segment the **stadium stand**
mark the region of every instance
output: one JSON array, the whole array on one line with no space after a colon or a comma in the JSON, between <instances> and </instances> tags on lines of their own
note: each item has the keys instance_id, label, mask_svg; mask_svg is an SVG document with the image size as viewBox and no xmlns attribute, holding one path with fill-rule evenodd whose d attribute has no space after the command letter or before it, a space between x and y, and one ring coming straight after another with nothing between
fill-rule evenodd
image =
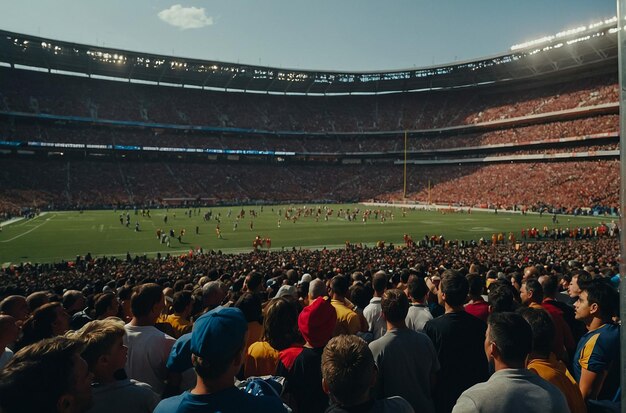
<instances>
[{"instance_id":1,"label":"stadium stand","mask_svg":"<svg viewBox=\"0 0 626 413\"><path fill-rule=\"evenodd\" d=\"M210 199L223 203L249 202L398 200L506 208L547 206L564 212L599 206L606 209L617 207L618 145L619 141L618 86L610 22L599 27L593 41L606 52L573 66L555 65L556 72L534 65L535 76L503 79L499 68L518 69L533 62L526 54L511 54L502 58L451 67L451 71L468 68L495 81L472 82L471 77L449 77L448 67L440 73L419 71L413 73L443 85L418 91L360 95L310 95L233 92L133 82L131 72L127 82L107 80L81 71L79 60L68 58L57 66L75 70L78 76L18 68L13 63L18 60L43 65L41 55L53 60L67 52L70 44L43 39L33 47L33 38L8 32L0 42L0 58L10 62L12 67L0 67L0 155L5 166L1 174L0 211L16 214L23 208L83 208L119 205L161 205L163 198ZM104 65L93 70L111 68L111 58L130 59L130 54L99 53L90 46L71 44L72 49ZM195 84L191 62L171 61L172 70L185 66L190 86ZM132 56L135 65L160 66L162 58L149 61L139 53ZM399 192L406 149L408 187L406 194ZM585 42L576 42L571 53L592 53ZM571 59L547 47L544 55L550 59ZM268 89L283 83L277 78ZM209 75L205 83L219 80ZM48 56L52 44L56 53Z\"/></svg>"}]
</instances>

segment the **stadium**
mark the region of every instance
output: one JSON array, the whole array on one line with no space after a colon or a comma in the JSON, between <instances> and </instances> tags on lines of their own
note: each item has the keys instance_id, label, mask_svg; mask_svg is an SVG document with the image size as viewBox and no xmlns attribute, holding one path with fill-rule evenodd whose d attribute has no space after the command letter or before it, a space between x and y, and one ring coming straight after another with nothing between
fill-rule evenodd
<instances>
[{"instance_id":1,"label":"stadium","mask_svg":"<svg viewBox=\"0 0 626 413\"><path fill-rule=\"evenodd\" d=\"M509 51L492 56L421 68L368 72L301 70L188 58L121 49L0 30L0 325L14 297L24 297L33 315L19 321L29 326L43 302L61 301L71 322L96 318L96 302L108 293L120 301L115 315L130 323L138 317L130 311L131 300L158 284L166 298L160 295L159 328L178 339L169 320L183 294L188 296L186 319L195 321L222 305L244 309L258 294L265 308L282 296L292 296L300 314L306 313L314 281L325 282L330 299L357 316L358 335L369 342L377 338L362 311L375 297L375 274L387 275L385 288L404 290L413 306L430 306L431 319L453 308L439 296L447 279L482 280L480 291L461 303L461 309L500 287L513 297L507 311L523 305L529 279L555 283L561 301L579 297L568 293L572 279L600 279L604 285L619 283L620 145L620 96L617 17L512 47ZM298 412L317 411L320 401L287 384L288 404ZM148 382L159 395L172 396L186 389L183 384L168 394L169 379L142 376L126 364L127 377ZM608 398L619 386L619 363L612 364L601 394L581 393L583 399ZM573 340L583 339L573 314L573 300L558 316ZM285 348L310 346L309 331L298 324L300 331ZM417 278L426 280L426 305L409 294ZM441 391L433 387L433 412L450 413ZM238 378L276 373L269 367L250 370L246 359ZM286 349L270 347L288 382L293 371L278 354ZM71 311L67 295L83 299L81 311ZM573 361L574 349L561 342L564 360ZM29 331L26 327L17 347L33 344ZM0 395L7 391L0 371ZM487 317L484 313L482 336L484 342ZM270 316L260 310L256 321Z\"/></svg>"},{"instance_id":2,"label":"stadium","mask_svg":"<svg viewBox=\"0 0 626 413\"><path fill-rule=\"evenodd\" d=\"M2 151L3 163L1 210L17 215L23 207L70 209L120 205L156 205L166 202L242 203L267 202L344 202L401 200L502 208L546 206L564 212L588 207L615 211L618 199L618 101L616 21L487 59L425 69L385 73L320 73L192 60L69 43L0 31ZM28 176L17 172L27 168Z\"/></svg>"}]
</instances>

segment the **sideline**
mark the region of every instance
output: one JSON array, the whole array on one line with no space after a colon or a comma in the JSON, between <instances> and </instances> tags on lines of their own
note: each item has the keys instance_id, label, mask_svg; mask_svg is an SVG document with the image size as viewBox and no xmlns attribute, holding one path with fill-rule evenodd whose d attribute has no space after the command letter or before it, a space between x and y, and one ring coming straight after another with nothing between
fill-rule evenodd
<instances>
[{"instance_id":1,"label":"sideline","mask_svg":"<svg viewBox=\"0 0 626 413\"><path fill-rule=\"evenodd\" d=\"M20 221L25 219L22 217L16 217L3 222L0 222L0 227L8 226L9 225Z\"/></svg>"},{"instance_id":2,"label":"sideline","mask_svg":"<svg viewBox=\"0 0 626 413\"><path fill-rule=\"evenodd\" d=\"M57 214L53 214L52 217L46 219L40 224L28 230L27 231L17 235L12 238L6 240L0 241L2 243L7 243L15 240L23 236L28 234L44 225L49 221L53 219L56 215Z\"/></svg>"},{"instance_id":3,"label":"sideline","mask_svg":"<svg viewBox=\"0 0 626 413\"><path fill-rule=\"evenodd\" d=\"M436 204L409 204L380 202L361 202L361 204L372 207L389 207L413 209L419 210L436 211L443 209L452 209L466 212L470 207L468 206L455 206ZM608 215L575 215L558 213L557 217L567 218L572 217L581 218L600 219L604 218L606 222L618 219L618 216ZM498 214L508 214L523 215L521 210L512 211L514 210L498 209ZM471 207L472 212L489 212L494 213L494 208L487 208ZM528 211L525 214L532 215L540 215L540 212ZM551 217L552 213L544 211L543 216Z\"/></svg>"}]
</instances>

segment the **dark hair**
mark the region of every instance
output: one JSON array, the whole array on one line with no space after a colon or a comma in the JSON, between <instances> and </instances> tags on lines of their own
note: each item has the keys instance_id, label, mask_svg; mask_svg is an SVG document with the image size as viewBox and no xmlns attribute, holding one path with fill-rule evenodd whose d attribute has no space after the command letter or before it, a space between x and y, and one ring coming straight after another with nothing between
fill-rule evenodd
<instances>
[{"instance_id":1,"label":"dark hair","mask_svg":"<svg viewBox=\"0 0 626 413\"><path fill-rule=\"evenodd\" d=\"M267 306L264 321L264 337L275 350L280 351L289 347L293 344L302 340L298 327L298 311L296 303L284 297L279 297L271 300Z\"/></svg>"},{"instance_id":2,"label":"dark hair","mask_svg":"<svg viewBox=\"0 0 626 413\"><path fill-rule=\"evenodd\" d=\"M504 362L512 364L523 364L532 347L532 331L530 326L521 315L510 312L503 312L499 313L493 313L488 317L489 335L488 340L494 342L498 349L501 357Z\"/></svg>"},{"instance_id":3,"label":"dark hair","mask_svg":"<svg viewBox=\"0 0 626 413\"><path fill-rule=\"evenodd\" d=\"M118 291L118 299L122 301L131 299L132 294L133 290L131 286L129 286L125 285L125 286L120 287Z\"/></svg>"},{"instance_id":4,"label":"dark hair","mask_svg":"<svg viewBox=\"0 0 626 413\"><path fill-rule=\"evenodd\" d=\"M347 294L349 286L349 283L348 278L342 275L338 275L334 277L333 277L331 281L331 288L333 292L341 296L345 296Z\"/></svg>"},{"instance_id":5,"label":"dark hair","mask_svg":"<svg viewBox=\"0 0 626 413\"><path fill-rule=\"evenodd\" d=\"M558 277L555 275L548 275L544 276L542 285L543 289L544 297L554 298L558 290Z\"/></svg>"},{"instance_id":6,"label":"dark hair","mask_svg":"<svg viewBox=\"0 0 626 413\"><path fill-rule=\"evenodd\" d=\"M368 291L363 285L359 284L355 284L349 288L350 294L350 299L358 308L364 309L368 305L371 298L371 294Z\"/></svg>"},{"instance_id":7,"label":"dark hair","mask_svg":"<svg viewBox=\"0 0 626 413\"><path fill-rule=\"evenodd\" d=\"M388 282L386 273L383 271L379 271L374 274L374 275L372 279L372 286L375 292L382 293L387 287Z\"/></svg>"},{"instance_id":8,"label":"dark hair","mask_svg":"<svg viewBox=\"0 0 626 413\"><path fill-rule=\"evenodd\" d=\"M507 281L496 281L490 285L488 296L488 302L493 313L498 312L507 312L514 311L516 304L515 299L516 289Z\"/></svg>"},{"instance_id":9,"label":"dark hair","mask_svg":"<svg viewBox=\"0 0 626 413\"><path fill-rule=\"evenodd\" d=\"M615 289L609 284L606 279L595 279L585 284L584 288L581 287L582 290L587 292L587 299L590 305L595 303L599 306L603 319L609 319L614 316L618 315L619 309L619 295Z\"/></svg>"},{"instance_id":10,"label":"dark hair","mask_svg":"<svg viewBox=\"0 0 626 413\"><path fill-rule=\"evenodd\" d=\"M396 289L388 289L383 295L381 302L382 312L386 320L392 323L403 321L405 320L410 306L406 295L403 291Z\"/></svg>"},{"instance_id":11,"label":"dark hair","mask_svg":"<svg viewBox=\"0 0 626 413\"><path fill-rule=\"evenodd\" d=\"M372 353L365 341L354 335L341 335L331 339L325 347L322 355L321 368L322 375L332 395L340 404L348 406L352 405L356 402L368 391L375 365Z\"/></svg>"},{"instance_id":12,"label":"dark hair","mask_svg":"<svg viewBox=\"0 0 626 413\"><path fill-rule=\"evenodd\" d=\"M185 286L186 282L185 280L177 280L174 284L173 288L175 292L178 292L183 291Z\"/></svg>"},{"instance_id":13,"label":"dark hair","mask_svg":"<svg viewBox=\"0 0 626 413\"><path fill-rule=\"evenodd\" d=\"M410 279L408 283L408 290L410 297L416 300L422 300L429 291L428 287L424 279L419 276L415 276Z\"/></svg>"},{"instance_id":14,"label":"dark hair","mask_svg":"<svg viewBox=\"0 0 626 413\"><path fill-rule=\"evenodd\" d=\"M532 331L532 352L544 358L548 358L552 350L555 333L555 328L553 320L545 310L527 307L523 307L517 310L530 326Z\"/></svg>"},{"instance_id":15,"label":"dark hair","mask_svg":"<svg viewBox=\"0 0 626 413\"><path fill-rule=\"evenodd\" d=\"M469 284L466 278L460 273L454 270L445 270L441 276L441 282L439 287L446 296L445 301L451 306L459 306L465 304L469 290Z\"/></svg>"},{"instance_id":16,"label":"dark hair","mask_svg":"<svg viewBox=\"0 0 626 413\"><path fill-rule=\"evenodd\" d=\"M469 286L469 294L475 296L482 295L484 291L485 287L485 281L481 275L475 273L471 273L466 276Z\"/></svg>"},{"instance_id":17,"label":"dark hair","mask_svg":"<svg viewBox=\"0 0 626 413\"><path fill-rule=\"evenodd\" d=\"M105 314L107 310L112 304L116 297L112 292L106 292L108 293L103 293L96 296L94 306L94 315L96 319Z\"/></svg>"},{"instance_id":18,"label":"dark hair","mask_svg":"<svg viewBox=\"0 0 626 413\"><path fill-rule=\"evenodd\" d=\"M53 329L53 325L57 318L57 308L63 308L61 302L50 303L44 304L35 310L33 314L26 320L23 326L23 335L16 345L16 348L20 349L26 346L37 342L46 338L51 338L55 336Z\"/></svg>"},{"instance_id":19,"label":"dark hair","mask_svg":"<svg viewBox=\"0 0 626 413\"><path fill-rule=\"evenodd\" d=\"M192 295L191 291L182 290L184 291L179 291L173 294L173 299L172 307L175 313L179 313L183 312L192 301Z\"/></svg>"},{"instance_id":20,"label":"dark hair","mask_svg":"<svg viewBox=\"0 0 626 413\"><path fill-rule=\"evenodd\" d=\"M521 286L523 276L521 273L517 272L513 272L509 274L509 276L508 280L513 279L515 279L515 282Z\"/></svg>"},{"instance_id":21,"label":"dark hair","mask_svg":"<svg viewBox=\"0 0 626 413\"><path fill-rule=\"evenodd\" d=\"M263 281L263 277L260 273L253 271L247 275L248 280L246 282L247 287L249 291L256 291L262 283Z\"/></svg>"},{"instance_id":22,"label":"dark hair","mask_svg":"<svg viewBox=\"0 0 626 413\"><path fill-rule=\"evenodd\" d=\"M261 300L258 295L248 292L246 292L240 297L235 304L235 307L240 309L243 313L246 321L250 322L254 321L261 322L262 316L262 305Z\"/></svg>"},{"instance_id":23,"label":"dark hair","mask_svg":"<svg viewBox=\"0 0 626 413\"><path fill-rule=\"evenodd\" d=\"M402 283L407 283L411 274L409 270L405 268L406 269L402 269L400 273L400 279Z\"/></svg>"},{"instance_id":24,"label":"dark hair","mask_svg":"<svg viewBox=\"0 0 626 413\"><path fill-rule=\"evenodd\" d=\"M7 413L28 412L56 412L59 398L73 389L76 378L74 373L75 363L74 355L79 354L82 349L82 345L80 341L63 337L55 337L50 339L45 339L28 346L17 352L0 373L0 406L3 412Z\"/></svg>"},{"instance_id":25,"label":"dark hair","mask_svg":"<svg viewBox=\"0 0 626 413\"><path fill-rule=\"evenodd\" d=\"M154 283L146 283L136 287L131 297L131 309L134 316L140 317L148 315L156 304L163 299L163 294L162 287Z\"/></svg>"},{"instance_id":26,"label":"dark hair","mask_svg":"<svg viewBox=\"0 0 626 413\"><path fill-rule=\"evenodd\" d=\"M593 280L593 277L587 271L583 270L577 270L572 273L572 278L577 277L577 282L578 286L581 290L585 289L584 287Z\"/></svg>"},{"instance_id":27,"label":"dark hair","mask_svg":"<svg viewBox=\"0 0 626 413\"><path fill-rule=\"evenodd\" d=\"M541 285L538 280L534 278L531 278L522 283L525 285L527 292L532 292L532 299L534 302L541 303L543 300L543 289Z\"/></svg>"}]
</instances>

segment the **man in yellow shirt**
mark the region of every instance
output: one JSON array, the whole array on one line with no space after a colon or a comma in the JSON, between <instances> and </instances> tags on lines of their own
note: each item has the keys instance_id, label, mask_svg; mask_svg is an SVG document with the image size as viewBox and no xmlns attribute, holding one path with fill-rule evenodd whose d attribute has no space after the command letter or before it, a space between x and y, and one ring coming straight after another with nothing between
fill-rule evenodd
<instances>
[{"instance_id":1,"label":"man in yellow shirt","mask_svg":"<svg viewBox=\"0 0 626 413\"><path fill-rule=\"evenodd\" d=\"M521 314L531 327L533 337L532 344L532 350L527 359L527 368L554 385L561 390L565 397L571 413L586 413L586 406L579 388L575 381L568 371L564 363L558 360L555 355L551 351L555 333L555 326L549 314L542 309L528 308L521 310Z\"/></svg>"},{"instance_id":2,"label":"man in yellow shirt","mask_svg":"<svg viewBox=\"0 0 626 413\"><path fill-rule=\"evenodd\" d=\"M190 291L179 291L174 294L173 301L173 307L174 313L167 316L166 320L172 327L174 333L174 337L177 338L191 331L192 327L192 322L190 321L190 317L192 309L192 295Z\"/></svg>"},{"instance_id":3,"label":"man in yellow shirt","mask_svg":"<svg viewBox=\"0 0 626 413\"><path fill-rule=\"evenodd\" d=\"M358 315L354 310L347 306L346 297L349 287L349 283L348 278L343 275L336 275L331 281L330 289L331 305L335 308L337 315L337 323L334 331L333 336L337 336L343 334L355 334L361 330L361 323Z\"/></svg>"}]
</instances>

